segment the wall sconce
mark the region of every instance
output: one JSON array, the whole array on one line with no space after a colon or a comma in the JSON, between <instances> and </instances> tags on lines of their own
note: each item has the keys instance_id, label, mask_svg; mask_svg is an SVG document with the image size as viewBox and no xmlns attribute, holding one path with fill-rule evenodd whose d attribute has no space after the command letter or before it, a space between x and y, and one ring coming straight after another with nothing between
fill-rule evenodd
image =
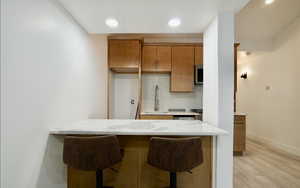
<instances>
[{"instance_id":1,"label":"wall sconce","mask_svg":"<svg viewBox=\"0 0 300 188\"><path fill-rule=\"evenodd\" d=\"M252 54L250 53L252 52L246 51L239 51L239 55L242 57L246 57Z\"/></svg>"},{"instance_id":2,"label":"wall sconce","mask_svg":"<svg viewBox=\"0 0 300 188\"><path fill-rule=\"evenodd\" d=\"M241 74L241 78L246 79L247 79L247 72L245 72Z\"/></svg>"}]
</instances>

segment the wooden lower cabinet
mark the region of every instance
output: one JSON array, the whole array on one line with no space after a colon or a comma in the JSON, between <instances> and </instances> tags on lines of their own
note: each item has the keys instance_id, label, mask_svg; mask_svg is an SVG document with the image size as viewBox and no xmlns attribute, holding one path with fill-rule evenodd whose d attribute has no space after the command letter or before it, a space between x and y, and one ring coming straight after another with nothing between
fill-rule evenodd
<instances>
[{"instance_id":1,"label":"wooden lower cabinet","mask_svg":"<svg viewBox=\"0 0 300 188\"><path fill-rule=\"evenodd\" d=\"M243 155L243 151L244 153L246 149L246 116L244 115L235 115L234 122L234 155Z\"/></svg>"},{"instance_id":2,"label":"wooden lower cabinet","mask_svg":"<svg viewBox=\"0 0 300 188\"><path fill-rule=\"evenodd\" d=\"M164 188L169 186L169 173L167 172L151 166L147 162L147 158L150 136L118 136L121 147L124 149L124 157L121 163L117 164L113 168L119 172L114 172L113 170L109 169L104 170L104 186L114 186L114 188ZM212 188L212 137L207 136L202 137L202 143L204 158L204 163L192 170L192 174L188 172L177 173L177 178L178 188L196 188L194 187L208 188ZM68 188L95 188L95 172L90 172L80 171L72 168L68 168Z\"/></svg>"}]
</instances>

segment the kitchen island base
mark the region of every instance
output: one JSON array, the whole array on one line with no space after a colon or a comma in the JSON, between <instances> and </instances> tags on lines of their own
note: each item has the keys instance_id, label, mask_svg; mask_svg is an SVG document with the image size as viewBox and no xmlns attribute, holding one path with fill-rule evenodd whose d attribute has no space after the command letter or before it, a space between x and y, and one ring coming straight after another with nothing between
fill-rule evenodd
<instances>
[{"instance_id":1,"label":"kitchen island base","mask_svg":"<svg viewBox=\"0 0 300 188\"><path fill-rule=\"evenodd\" d=\"M124 150L124 156L122 161L113 167L113 169L108 169L104 170L104 186L112 186L115 188L164 188L169 186L169 172L158 169L147 164L147 158L149 143L151 136L118 136L121 148ZM213 136L201 136L202 142L204 162L199 166L193 169L192 173L186 172L177 173L177 187L180 188L196 188L194 187L208 188L212 187L212 147L213 147L212 140ZM68 188L96 188L95 182L96 182L95 172L80 171L72 168L68 168Z\"/></svg>"}]
</instances>

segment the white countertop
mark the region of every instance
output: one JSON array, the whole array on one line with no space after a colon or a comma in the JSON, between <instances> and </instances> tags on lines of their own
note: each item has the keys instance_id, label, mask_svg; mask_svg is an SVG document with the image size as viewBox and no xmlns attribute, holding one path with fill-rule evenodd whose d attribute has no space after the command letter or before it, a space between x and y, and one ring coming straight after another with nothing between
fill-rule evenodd
<instances>
[{"instance_id":1,"label":"white countertop","mask_svg":"<svg viewBox=\"0 0 300 188\"><path fill-rule=\"evenodd\" d=\"M174 116L178 115L185 116L195 116L200 115L199 113L191 112L141 112L140 115L160 115L158 116L165 115L170 115Z\"/></svg>"},{"instance_id":2,"label":"white countertop","mask_svg":"<svg viewBox=\"0 0 300 188\"><path fill-rule=\"evenodd\" d=\"M189 116L195 116L200 115L200 113L190 112L141 112L140 115L159 115L157 116L166 115L170 115L174 116L178 115ZM239 115L244 116L248 115L246 113L236 112L235 111L235 115Z\"/></svg>"},{"instance_id":3,"label":"white countertop","mask_svg":"<svg viewBox=\"0 0 300 188\"><path fill-rule=\"evenodd\" d=\"M94 119L89 119L68 125L64 125L60 128L53 128L50 130L50 134L61 135L73 135L77 134L96 135L104 135L108 134L119 135L141 135L174 136L214 136L227 134L227 132L223 130L198 120L114 120Z\"/></svg>"},{"instance_id":4,"label":"white countertop","mask_svg":"<svg viewBox=\"0 0 300 188\"><path fill-rule=\"evenodd\" d=\"M243 116L247 116L247 114L246 113L236 112L235 111L235 115Z\"/></svg>"}]
</instances>

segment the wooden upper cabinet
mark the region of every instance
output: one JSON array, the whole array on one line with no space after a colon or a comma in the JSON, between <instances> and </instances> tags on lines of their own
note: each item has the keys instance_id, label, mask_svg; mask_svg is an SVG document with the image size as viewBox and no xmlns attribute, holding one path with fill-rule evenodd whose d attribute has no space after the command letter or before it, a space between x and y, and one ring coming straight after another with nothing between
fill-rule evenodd
<instances>
[{"instance_id":1,"label":"wooden upper cabinet","mask_svg":"<svg viewBox=\"0 0 300 188\"><path fill-rule=\"evenodd\" d=\"M193 91L194 81L194 47L192 46L174 46L176 47L172 47L172 63L171 82L171 86L170 91L173 92L191 92Z\"/></svg>"},{"instance_id":2,"label":"wooden upper cabinet","mask_svg":"<svg viewBox=\"0 0 300 188\"><path fill-rule=\"evenodd\" d=\"M172 55L172 51L170 46L158 46L157 49L157 54L158 64L157 69L158 71L167 72L171 72L171 67Z\"/></svg>"},{"instance_id":3,"label":"wooden upper cabinet","mask_svg":"<svg viewBox=\"0 0 300 188\"><path fill-rule=\"evenodd\" d=\"M171 72L171 47L169 46L154 46L150 45L148 46L144 46L143 48L143 52L142 71L145 72Z\"/></svg>"},{"instance_id":4,"label":"wooden upper cabinet","mask_svg":"<svg viewBox=\"0 0 300 188\"><path fill-rule=\"evenodd\" d=\"M156 70L157 58L157 47L155 46L144 46L143 49L142 67L142 71L153 72Z\"/></svg>"},{"instance_id":5,"label":"wooden upper cabinet","mask_svg":"<svg viewBox=\"0 0 300 188\"><path fill-rule=\"evenodd\" d=\"M124 40L112 39L108 41L109 45L108 46L108 54L109 68L118 72L137 72L138 70L141 59L141 42L138 40Z\"/></svg>"},{"instance_id":6,"label":"wooden upper cabinet","mask_svg":"<svg viewBox=\"0 0 300 188\"><path fill-rule=\"evenodd\" d=\"M203 47L202 46L199 46L195 47L195 65L203 64Z\"/></svg>"}]
</instances>

